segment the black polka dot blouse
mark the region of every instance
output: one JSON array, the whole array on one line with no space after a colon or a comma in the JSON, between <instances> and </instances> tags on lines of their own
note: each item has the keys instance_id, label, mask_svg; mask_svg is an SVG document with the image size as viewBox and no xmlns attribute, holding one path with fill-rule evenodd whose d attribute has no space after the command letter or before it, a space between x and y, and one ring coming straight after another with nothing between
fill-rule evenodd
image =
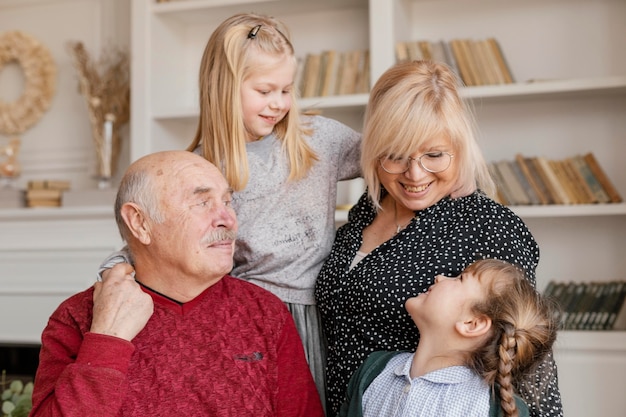
<instances>
[{"instance_id":1,"label":"black polka dot blouse","mask_svg":"<svg viewBox=\"0 0 626 417\"><path fill-rule=\"evenodd\" d=\"M539 258L539 246L522 220L509 209L497 203L479 192L457 199L445 198L436 204L419 212L406 228L371 252L350 271L349 268L362 242L362 230L374 220L375 210L365 194L349 213L349 223L339 228L332 250L318 277L315 293L328 343L327 378L329 415L334 415L342 403L349 378L371 352L381 350L414 350L419 340L419 333L404 307L406 299L426 291L433 283L436 275L456 276L473 261L483 258L496 258L518 265L525 270L529 280L535 285L535 272ZM563 416L555 362L551 354L534 374L518 387L521 395L527 402L533 416Z\"/></svg>"}]
</instances>

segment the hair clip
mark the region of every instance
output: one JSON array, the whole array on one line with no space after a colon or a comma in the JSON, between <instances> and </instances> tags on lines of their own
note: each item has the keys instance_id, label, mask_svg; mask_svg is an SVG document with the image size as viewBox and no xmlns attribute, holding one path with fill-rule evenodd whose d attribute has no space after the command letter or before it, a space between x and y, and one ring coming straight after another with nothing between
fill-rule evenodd
<instances>
[{"instance_id":1,"label":"hair clip","mask_svg":"<svg viewBox=\"0 0 626 417\"><path fill-rule=\"evenodd\" d=\"M248 39L251 39L256 38L257 34L261 28L262 25L257 25L251 29L247 36Z\"/></svg>"}]
</instances>

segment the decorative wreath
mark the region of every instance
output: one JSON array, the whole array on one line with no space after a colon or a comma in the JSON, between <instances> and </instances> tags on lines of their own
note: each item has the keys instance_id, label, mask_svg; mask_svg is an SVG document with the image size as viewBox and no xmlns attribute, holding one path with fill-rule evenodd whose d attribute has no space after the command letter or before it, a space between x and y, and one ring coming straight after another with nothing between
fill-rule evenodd
<instances>
[{"instance_id":1,"label":"decorative wreath","mask_svg":"<svg viewBox=\"0 0 626 417\"><path fill-rule=\"evenodd\" d=\"M0 133L11 135L21 134L37 122L48 108L55 91L56 77L56 66L50 52L35 39L20 31L11 31L0 35L0 71L9 62L16 61L21 67L24 73L25 87L21 97L12 103L6 103L0 100Z\"/></svg>"}]
</instances>

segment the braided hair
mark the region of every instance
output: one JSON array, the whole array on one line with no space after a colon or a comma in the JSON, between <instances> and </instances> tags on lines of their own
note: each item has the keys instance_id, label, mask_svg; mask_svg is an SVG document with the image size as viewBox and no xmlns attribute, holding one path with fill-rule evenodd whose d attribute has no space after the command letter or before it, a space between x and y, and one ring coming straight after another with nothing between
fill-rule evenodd
<instances>
[{"instance_id":1,"label":"braided hair","mask_svg":"<svg viewBox=\"0 0 626 417\"><path fill-rule=\"evenodd\" d=\"M499 389L502 408L506 417L519 416L514 397L514 383L527 373L532 372L551 350L556 337L560 319L560 312L557 305L550 300L541 296L526 278L523 271L510 263L493 259L484 259L475 262L466 268L465 272L470 273L482 280L486 278L490 280L485 299L474 305L472 310L474 314L485 315L492 320L490 335L478 349L470 354L467 365L480 375L493 387Z\"/></svg>"}]
</instances>

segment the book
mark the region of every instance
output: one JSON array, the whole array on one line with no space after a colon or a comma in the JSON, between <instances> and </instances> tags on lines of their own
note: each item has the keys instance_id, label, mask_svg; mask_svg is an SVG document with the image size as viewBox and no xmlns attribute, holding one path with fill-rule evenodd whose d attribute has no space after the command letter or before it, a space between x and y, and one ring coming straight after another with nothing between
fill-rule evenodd
<instances>
[{"instance_id":1,"label":"book","mask_svg":"<svg viewBox=\"0 0 626 417\"><path fill-rule=\"evenodd\" d=\"M534 205L541 204L541 201L535 191L534 187L530 183L527 176L525 175L517 161L513 160L508 162L511 169L516 176L518 181L521 185L523 189L529 200L529 204Z\"/></svg>"},{"instance_id":2,"label":"book","mask_svg":"<svg viewBox=\"0 0 626 417\"><path fill-rule=\"evenodd\" d=\"M568 204L579 204L579 197L576 189L574 185L570 179L568 175L564 170L562 164L557 160L549 160L548 162L557 179L560 186L567 197Z\"/></svg>"},{"instance_id":3,"label":"book","mask_svg":"<svg viewBox=\"0 0 626 417\"><path fill-rule=\"evenodd\" d=\"M337 59L338 57L337 73L336 75L334 91L332 95L340 95L340 88L343 81L342 79L346 62L347 54L342 52L343 53L338 53Z\"/></svg>"},{"instance_id":4,"label":"book","mask_svg":"<svg viewBox=\"0 0 626 417\"><path fill-rule=\"evenodd\" d=\"M604 282L598 284L599 288L596 294L596 299L592 308L591 312L583 329L586 330L599 330L600 328L598 325L601 319L602 314L605 310L605 307L607 299L612 290L614 282Z\"/></svg>"},{"instance_id":5,"label":"book","mask_svg":"<svg viewBox=\"0 0 626 417\"><path fill-rule=\"evenodd\" d=\"M495 84L495 79L491 72L491 70L488 63L488 59L485 55L481 45L480 41L474 40L469 40L468 45L471 52L476 73L477 80L480 85L488 85Z\"/></svg>"},{"instance_id":6,"label":"book","mask_svg":"<svg viewBox=\"0 0 626 417\"><path fill-rule=\"evenodd\" d=\"M603 187L598 181L581 154L569 158L571 164L577 171L590 190L594 197L594 201L598 203L608 203L611 201L609 196L606 192Z\"/></svg>"},{"instance_id":7,"label":"book","mask_svg":"<svg viewBox=\"0 0 626 417\"><path fill-rule=\"evenodd\" d=\"M428 41L421 40L423 41L418 41L418 45L421 51L423 61L424 60L432 60L432 56L431 43Z\"/></svg>"},{"instance_id":8,"label":"book","mask_svg":"<svg viewBox=\"0 0 626 417\"><path fill-rule=\"evenodd\" d=\"M567 282L564 286L563 290L558 300L560 306L562 310L561 325L563 329L567 329L567 326L573 314L574 304L575 304L577 295L576 290L576 283L572 282Z\"/></svg>"},{"instance_id":9,"label":"book","mask_svg":"<svg viewBox=\"0 0 626 417\"><path fill-rule=\"evenodd\" d=\"M301 87L302 97L314 97L318 90L319 78L321 59L321 54L308 54L306 58L303 76L303 83Z\"/></svg>"},{"instance_id":10,"label":"book","mask_svg":"<svg viewBox=\"0 0 626 417\"><path fill-rule=\"evenodd\" d=\"M28 207L60 207L61 205L61 200L59 199L29 199L31 200L27 200L26 205Z\"/></svg>"},{"instance_id":11,"label":"book","mask_svg":"<svg viewBox=\"0 0 626 417\"><path fill-rule=\"evenodd\" d=\"M420 60L424 59L421 48L419 44L419 41L410 41L405 44L407 45L408 57L410 61Z\"/></svg>"},{"instance_id":12,"label":"book","mask_svg":"<svg viewBox=\"0 0 626 417\"><path fill-rule=\"evenodd\" d=\"M587 283L582 283L583 287L583 294L576 307L576 311L575 316L572 321L571 330L584 330L597 300L598 291L602 288L602 284L595 282L589 282Z\"/></svg>"},{"instance_id":13,"label":"book","mask_svg":"<svg viewBox=\"0 0 626 417\"><path fill-rule=\"evenodd\" d=\"M601 311L595 321L594 330L607 330L611 312L615 307L613 306L617 303L621 289L622 282L616 281L611 281L606 284L604 299Z\"/></svg>"},{"instance_id":14,"label":"book","mask_svg":"<svg viewBox=\"0 0 626 417\"><path fill-rule=\"evenodd\" d=\"M544 297L551 298L555 298L558 291L558 287L562 284L552 280L550 281L549 281L542 293Z\"/></svg>"},{"instance_id":15,"label":"book","mask_svg":"<svg viewBox=\"0 0 626 417\"><path fill-rule=\"evenodd\" d=\"M27 202L31 200L60 200L64 191L57 189L28 189L25 193L26 198Z\"/></svg>"},{"instance_id":16,"label":"book","mask_svg":"<svg viewBox=\"0 0 626 417\"><path fill-rule=\"evenodd\" d=\"M575 283L570 283L572 293L565 308L567 312L566 318L564 322L564 329L569 330L574 330L576 325L576 319L579 312L583 303L582 302L586 294L586 283L582 282Z\"/></svg>"},{"instance_id":17,"label":"book","mask_svg":"<svg viewBox=\"0 0 626 417\"><path fill-rule=\"evenodd\" d=\"M71 182L67 180L30 180L27 184L27 189L50 189L65 190L69 190L71 186Z\"/></svg>"},{"instance_id":18,"label":"book","mask_svg":"<svg viewBox=\"0 0 626 417\"><path fill-rule=\"evenodd\" d=\"M361 57L361 52L359 50L343 52L344 58L340 80L341 80L340 85L338 85L338 95L343 95L354 94L356 89L356 79L359 68L359 64Z\"/></svg>"},{"instance_id":19,"label":"book","mask_svg":"<svg viewBox=\"0 0 626 417\"><path fill-rule=\"evenodd\" d=\"M501 73L503 77L506 84L514 83L514 78L500 46L499 42L495 38L491 37L486 39L498 64Z\"/></svg>"},{"instance_id":20,"label":"book","mask_svg":"<svg viewBox=\"0 0 626 417\"><path fill-rule=\"evenodd\" d=\"M488 163L488 168L492 178L496 186L497 194L496 199L500 204L508 206L514 204L513 198L508 188L504 182L494 162Z\"/></svg>"},{"instance_id":21,"label":"book","mask_svg":"<svg viewBox=\"0 0 626 417\"><path fill-rule=\"evenodd\" d=\"M337 77L337 71L338 65L337 52L334 50L327 50L322 52L322 57L321 61L323 65L323 68L320 73L322 74L318 96L326 96L333 95L335 90L335 84Z\"/></svg>"},{"instance_id":22,"label":"book","mask_svg":"<svg viewBox=\"0 0 626 417\"><path fill-rule=\"evenodd\" d=\"M297 65L296 74L294 78L294 85L297 86L298 90L298 94L301 98L303 92L302 88L304 84L303 78L304 76L304 71L306 58L299 57L295 60L297 60Z\"/></svg>"},{"instance_id":23,"label":"book","mask_svg":"<svg viewBox=\"0 0 626 417\"><path fill-rule=\"evenodd\" d=\"M457 77L461 78L457 62L450 43L443 40L439 42L442 46L444 51L445 57L445 61L452 69L457 76Z\"/></svg>"},{"instance_id":24,"label":"book","mask_svg":"<svg viewBox=\"0 0 626 417\"><path fill-rule=\"evenodd\" d=\"M566 193L562 188L546 157L538 156L533 159L536 169L549 192L555 204L569 204L569 200Z\"/></svg>"},{"instance_id":25,"label":"book","mask_svg":"<svg viewBox=\"0 0 626 417\"><path fill-rule=\"evenodd\" d=\"M593 153L589 152L583 156L584 159L593 174L599 183L600 183L610 199L610 202L615 203L623 202L621 196L597 161Z\"/></svg>"},{"instance_id":26,"label":"book","mask_svg":"<svg viewBox=\"0 0 626 417\"><path fill-rule=\"evenodd\" d=\"M461 39L461 47L464 53L464 54L470 74L471 74L472 86L478 86L483 84L478 66L478 58L472 50L472 46L473 40L469 39Z\"/></svg>"},{"instance_id":27,"label":"book","mask_svg":"<svg viewBox=\"0 0 626 417\"><path fill-rule=\"evenodd\" d=\"M505 77L503 73L493 50L487 39L479 40L479 46L483 52L483 56L489 69L492 79L492 83L498 85L507 83Z\"/></svg>"},{"instance_id":28,"label":"book","mask_svg":"<svg viewBox=\"0 0 626 417\"><path fill-rule=\"evenodd\" d=\"M431 60L435 62L444 63L448 65L452 70L452 65L448 61L445 50L445 41L436 41L430 43Z\"/></svg>"},{"instance_id":29,"label":"book","mask_svg":"<svg viewBox=\"0 0 626 417\"><path fill-rule=\"evenodd\" d=\"M539 204L549 204L550 202L549 196L546 195L545 187L542 183L540 184L536 173L534 173L534 168L530 167L530 162L521 154L517 153L515 157L515 161L519 167L526 178L528 182L533 189L539 201L538 205Z\"/></svg>"},{"instance_id":30,"label":"book","mask_svg":"<svg viewBox=\"0 0 626 417\"><path fill-rule=\"evenodd\" d=\"M512 168L509 161L504 160L496 162L496 169L498 170L506 188L510 191L513 201L511 202L515 205L526 205L530 204L530 200L523 188Z\"/></svg>"},{"instance_id":31,"label":"book","mask_svg":"<svg viewBox=\"0 0 626 417\"><path fill-rule=\"evenodd\" d=\"M626 297L626 282L619 282L615 289L613 302L611 303L608 318L605 326L605 330L626 330L626 310L624 306Z\"/></svg>"},{"instance_id":32,"label":"book","mask_svg":"<svg viewBox=\"0 0 626 417\"><path fill-rule=\"evenodd\" d=\"M463 83L467 86L475 85L468 65L469 65L463 48L461 39L454 39L449 42L456 62L459 70L459 74Z\"/></svg>"},{"instance_id":33,"label":"book","mask_svg":"<svg viewBox=\"0 0 626 417\"><path fill-rule=\"evenodd\" d=\"M369 50L364 50L360 56L359 66L358 68L355 86L355 93L358 94L368 93L370 89L370 55Z\"/></svg>"},{"instance_id":34,"label":"book","mask_svg":"<svg viewBox=\"0 0 626 417\"><path fill-rule=\"evenodd\" d=\"M561 162L565 170L569 175L576 190L577 191L579 200L581 204L590 204L597 203L598 201L580 172L577 167L575 167L571 157L565 159Z\"/></svg>"},{"instance_id":35,"label":"book","mask_svg":"<svg viewBox=\"0 0 626 417\"><path fill-rule=\"evenodd\" d=\"M397 42L395 47L396 61L397 63L401 63L409 61L409 55L407 45L407 43L402 41L398 41L400 42Z\"/></svg>"}]
</instances>

